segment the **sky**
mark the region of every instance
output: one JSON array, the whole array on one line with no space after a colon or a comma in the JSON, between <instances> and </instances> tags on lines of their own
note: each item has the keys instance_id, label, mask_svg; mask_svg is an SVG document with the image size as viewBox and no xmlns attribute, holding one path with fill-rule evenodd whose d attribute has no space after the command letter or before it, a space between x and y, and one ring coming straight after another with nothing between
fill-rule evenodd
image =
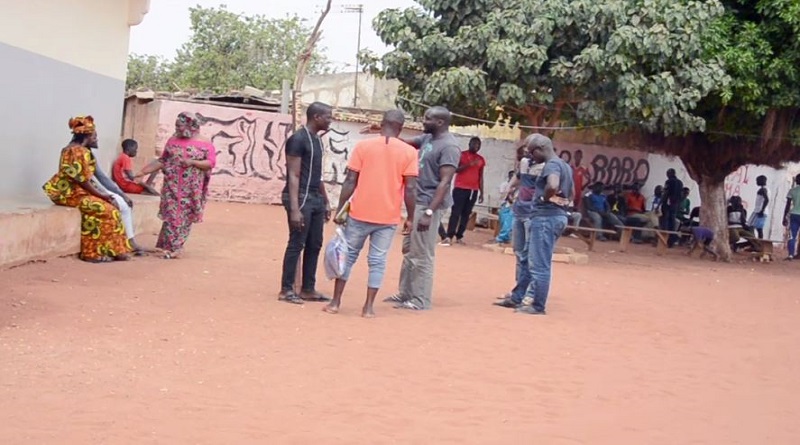
<instances>
[{"instance_id":1,"label":"sky","mask_svg":"<svg viewBox=\"0 0 800 445\"><path fill-rule=\"evenodd\" d=\"M249 15L262 14L275 19L295 14L308 20L308 26L313 27L326 0L151 0L150 9L143 22L131 29L130 53L158 55L173 59L177 50L190 36L190 25L188 8L192 6L216 7L224 3L230 11ZM381 10L389 8L403 8L417 5L413 0L334 0L331 12L326 18L322 25L323 33L320 45L326 48L326 54L338 71L353 71L357 50L358 24L358 14L339 13L342 5L363 3L364 7L362 30L362 49L368 48L381 54L388 51L373 30L371 24L373 19Z\"/></svg>"}]
</instances>

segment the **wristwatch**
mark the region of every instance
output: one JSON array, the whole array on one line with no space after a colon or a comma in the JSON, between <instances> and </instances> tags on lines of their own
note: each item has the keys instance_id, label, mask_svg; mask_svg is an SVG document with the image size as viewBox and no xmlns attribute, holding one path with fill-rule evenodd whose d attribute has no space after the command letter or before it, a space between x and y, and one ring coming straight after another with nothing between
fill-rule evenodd
<instances>
[{"instance_id":1,"label":"wristwatch","mask_svg":"<svg viewBox=\"0 0 800 445\"><path fill-rule=\"evenodd\" d=\"M432 216L434 212L433 211L432 209L425 209L424 212L425 215L430 217L431 216Z\"/></svg>"}]
</instances>

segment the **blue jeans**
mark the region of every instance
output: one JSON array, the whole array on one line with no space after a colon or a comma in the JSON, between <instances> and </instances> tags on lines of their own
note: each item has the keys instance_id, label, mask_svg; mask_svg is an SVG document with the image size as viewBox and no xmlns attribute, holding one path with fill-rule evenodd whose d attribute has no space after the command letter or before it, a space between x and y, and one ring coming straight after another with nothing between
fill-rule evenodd
<instances>
[{"instance_id":1,"label":"blue jeans","mask_svg":"<svg viewBox=\"0 0 800 445\"><path fill-rule=\"evenodd\" d=\"M800 231L800 215L796 214L789 214L789 222L790 238L788 242L788 254L793 257L796 257L796 249L797 245L798 235Z\"/></svg>"},{"instance_id":2,"label":"blue jeans","mask_svg":"<svg viewBox=\"0 0 800 445\"><path fill-rule=\"evenodd\" d=\"M548 297L551 279L551 264L556 242L567 226L567 216L535 216L531 218L529 226L529 234L528 263L531 279L525 297L533 299L532 308L544 312Z\"/></svg>"},{"instance_id":3,"label":"blue jeans","mask_svg":"<svg viewBox=\"0 0 800 445\"><path fill-rule=\"evenodd\" d=\"M514 303L520 304L529 286L531 280L528 257L528 245L530 218L526 217L519 217L515 216L514 219L512 233L512 242L513 248L516 258L516 284L511 293L511 298Z\"/></svg>"},{"instance_id":4,"label":"blue jeans","mask_svg":"<svg viewBox=\"0 0 800 445\"><path fill-rule=\"evenodd\" d=\"M360 221L350 217L348 220L344 231L348 246L348 254L347 267L344 275L341 279L347 282L352 268L369 236L370 242L369 252L367 257L369 270L367 287L379 289L382 284L386 267L388 252L392 243L397 225L376 224Z\"/></svg>"}]
</instances>

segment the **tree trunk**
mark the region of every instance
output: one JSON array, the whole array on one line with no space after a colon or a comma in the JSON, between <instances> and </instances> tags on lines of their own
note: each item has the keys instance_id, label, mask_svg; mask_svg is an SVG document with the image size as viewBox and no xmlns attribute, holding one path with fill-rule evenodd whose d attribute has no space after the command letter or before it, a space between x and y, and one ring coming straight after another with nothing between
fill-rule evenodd
<instances>
[{"instance_id":1,"label":"tree trunk","mask_svg":"<svg viewBox=\"0 0 800 445\"><path fill-rule=\"evenodd\" d=\"M714 233L714 238L713 247L723 261L731 261L732 255L729 240L727 214L727 205L724 187L724 181L716 181L712 178L704 175L698 178L699 190L702 205L700 214L702 226L710 228Z\"/></svg>"}]
</instances>

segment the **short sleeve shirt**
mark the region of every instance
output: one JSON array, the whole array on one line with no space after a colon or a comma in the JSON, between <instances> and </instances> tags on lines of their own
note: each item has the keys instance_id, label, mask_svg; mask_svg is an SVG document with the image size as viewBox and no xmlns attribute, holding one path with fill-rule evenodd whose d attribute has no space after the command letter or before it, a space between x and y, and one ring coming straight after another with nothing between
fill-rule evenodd
<instances>
[{"instance_id":1,"label":"short sleeve shirt","mask_svg":"<svg viewBox=\"0 0 800 445\"><path fill-rule=\"evenodd\" d=\"M528 158L523 158L519 164L519 169L517 176L519 180L519 184L517 198L512 206L513 214L520 218L531 217L532 205L534 198L536 181L543 168L543 164L537 164Z\"/></svg>"},{"instance_id":2,"label":"short sleeve shirt","mask_svg":"<svg viewBox=\"0 0 800 445\"><path fill-rule=\"evenodd\" d=\"M122 186L133 184L125 175L125 171L132 171L132 158L124 153L121 153L117 159L114 162L112 166L112 177L113 181Z\"/></svg>"},{"instance_id":3,"label":"short sleeve shirt","mask_svg":"<svg viewBox=\"0 0 800 445\"><path fill-rule=\"evenodd\" d=\"M485 159L480 155L476 153L472 153L468 151L461 152L460 164L466 166L463 170L456 174L454 185L455 188L470 190L474 191L480 189L480 178L486 164ZM468 166L474 161L475 165Z\"/></svg>"},{"instance_id":4,"label":"short sleeve shirt","mask_svg":"<svg viewBox=\"0 0 800 445\"><path fill-rule=\"evenodd\" d=\"M323 151L322 142L318 135L310 133L306 127L294 133L286 142L285 153L286 157L300 157L301 161L299 191L301 197L308 191L309 195L318 193L322 177L322 165ZM287 174L287 181L283 191L288 193L288 171Z\"/></svg>"},{"instance_id":5,"label":"short sleeve shirt","mask_svg":"<svg viewBox=\"0 0 800 445\"><path fill-rule=\"evenodd\" d=\"M558 175L559 181L557 195L570 200L573 198L574 192L573 172L570 166L560 158L554 158L545 163L541 174L536 181L535 199L532 206L533 216L567 216L567 207L543 200L547 183L547 178L552 175Z\"/></svg>"},{"instance_id":6,"label":"short sleeve shirt","mask_svg":"<svg viewBox=\"0 0 800 445\"><path fill-rule=\"evenodd\" d=\"M800 215L800 186L796 186L789 191L787 198L792 201L792 206L789 213L796 215Z\"/></svg>"},{"instance_id":7,"label":"short sleeve shirt","mask_svg":"<svg viewBox=\"0 0 800 445\"><path fill-rule=\"evenodd\" d=\"M348 164L348 169L359 173L357 185L350 203L350 217L362 222L391 225L400 223L401 211L404 194L404 177L418 177L417 153L414 148L398 139L394 138L377 137L358 142L355 146Z\"/></svg>"},{"instance_id":8,"label":"short sleeve shirt","mask_svg":"<svg viewBox=\"0 0 800 445\"><path fill-rule=\"evenodd\" d=\"M448 133L435 140L430 134L422 135L414 139L414 145L418 146L419 172L417 183L417 203L427 206L431 203L436 190L441 180L440 169L443 166L457 167L460 161L461 151L455 137ZM443 203L441 209L451 207L452 199L449 193Z\"/></svg>"}]
</instances>

